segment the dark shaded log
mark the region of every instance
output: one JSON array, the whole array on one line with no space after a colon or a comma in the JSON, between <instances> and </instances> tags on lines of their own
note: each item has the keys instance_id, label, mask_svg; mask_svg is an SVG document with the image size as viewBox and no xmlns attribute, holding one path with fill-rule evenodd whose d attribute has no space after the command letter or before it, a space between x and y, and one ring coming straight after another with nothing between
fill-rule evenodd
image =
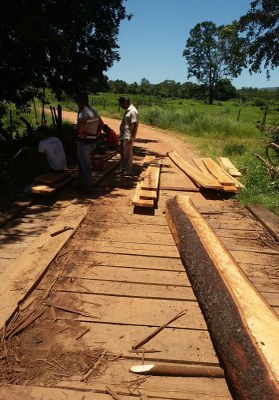
<instances>
[{"instance_id":1,"label":"dark shaded log","mask_svg":"<svg viewBox=\"0 0 279 400\"><path fill-rule=\"evenodd\" d=\"M178 196L167 201L167 209L166 216L181 256L184 265L206 320L213 343L221 364L225 371L228 382L235 397L242 400L274 400L279 398L279 388L278 384L279 368L278 354L279 344L279 322L278 318L270 307L243 274L236 263L228 253L211 228L195 208L187 196Z\"/></svg>"}]
</instances>

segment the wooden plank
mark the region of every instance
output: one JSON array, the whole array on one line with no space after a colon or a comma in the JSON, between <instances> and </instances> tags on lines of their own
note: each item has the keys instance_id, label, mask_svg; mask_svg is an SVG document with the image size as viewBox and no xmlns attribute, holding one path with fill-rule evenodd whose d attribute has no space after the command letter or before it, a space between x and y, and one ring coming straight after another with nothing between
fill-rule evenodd
<instances>
[{"instance_id":1,"label":"wooden plank","mask_svg":"<svg viewBox=\"0 0 279 400\"><path fill-rule=\"evenodd\" d=\"M217 157L217 161L220 166L232 176L235 177L241 177L242 175L240 171L236 168L230 160L229 158L225 157Z\"/></svg>"},{"instance_id":2,"label":"wooden plank","mask_svg":"<svg viewBox=\"0 0 279 400\"><path fill-rule=\"evenodd\" d=\"M260 291L261 294L265 299L268 303L270 305L275 307L279 307L279 292L274 292Z\"/></svg>"},{"instance_id":3,"label":"wooden plank","mask_svg":"<svg viewBox=\"0 0 279 400\"><path fill-rule=\"evenodd\" d=\"M149 166L148 167L145 174L144 179L142 182L141 188L147 190L153 190L157 191L159 186L159 182L160 174L161 164L155 165L153 164Z\"/></svg>"},{"instance_id":4,"label":"wooden plank","mask_svg":"<svg viewBox=\"0 0 279 400\"><path fill-rule=\"evenodd\" d=\"M154 208L154 206L155 204L153 199L149 199L141 198L140 196L142 188L142 181L138 181L137 184L134 195L132 200L132 204L135 206L141 207Z\"/></svg>"},{"instance_id":5,"label":"wooden plank","mask_svg":"<svg viewBox=\"0 0 279 400\"><path fill-rule=\"evenodd\" d=\"M62 172L58 173L46 173L38 176L34 178L35 182L44 184L49 185L53 184L59 181L69 177L69 173L67 172Z\"/></svg>"},{"instance_id":6,"label":"wooden plank","mask_svg":"<svg viewBox=\"0 0 279 400\"><path fill-rule=\"evenodd\" d=\"M269 265L273 267L278 267L279 263L279 258L277 254L273 254L257 253L252 251L248 253L246 251L236 250L230 250L230 252L233 258L239 263L243 263L259 265Z\"/></svg>"},{"instance_id":7,"label":"wooden plank","mask_svg":"<svg viewBox=\"0 0 279 400\"><path fill-rule=\"evenodd\" d=\"M198 158L196 157L192 159L194 163L204 175L205 176L209 179L216 183L217 186L219 184L218 180L213 176L205 166L205 165L202 158Z\"/></svg>"},{"instance_id":8,"label":"wooden plank","mask_svg":"<svg viewBox=\"0 0 279 400\"><path fill-rule=\"evenodd\" d=\"M120 296L155 299L185 300L196 301L196 298L191 288L191 287L180 286L168 284L160 285L156 285L140 283L118 281L98 280L84 280L72 278L72 281L68 280L65 282L56 284L53 290L61 292L86 293L103 294L107 295ZM42 290L46 288L42 283L39 287Z\"/></svg>"},{"instance_id":9,"label":"wooden plank","mask_svg":"<svg viewBox=\"0 0 279 400\"><path fill-rule=\"evenodd\" d=\"M231 179L234 181L236 187L241 189L246 187L234 177L231 175L225 170L221 167L220 167L225 174L226 175Z\"/></svg>"},{"instance_id":10,"label":"wooden plank","mask_svg":"<svg viewBox=\"0 0 279 400\"><path fill-rule=\"evenodd\" d=\"M74 242L71 250L87 251L103 253L111 253L140 255L157 256L170 257L179 258L179 255L177 249L174 245L157 245L149 244L127 243L124 248L122 242L116 242L108 243L105 241L92 241L88 239L80 243L79 241Z\"/></svg>"},{"instance_id":11,"label":"wooden plank","mask_svg":"<svg viewBox=\"0 0 279 400\"><path fill-rule=\"evenodd\" d=\"M205 363L218 365L219 363L211 342L208 331L200 331L188 330L187 335L183 329L169 328L164 328L157 336L152 339L144 346L146 349L145 360L167 361L183 363ZM146 326L119 325L83 322L76 322L70 326L78 332L83 332L87 329L91 330L78 342L91 348L96 347L96 343L102 342L108 351L116 354L120 353L127 358L134 358L141 361L142 357L142 352L131 352L132 345L137 343L140 339L148 335L154 331L154 328ZM61 343L70 337L66 332L62 332L58 338ZM57 321L57 327L62 329L64 325L62 321ZM76 345L76 340L73 336L71 344ZM148 353L148 349L153 349L157 351L153 353ZM114 340L117 336L118 340Z\"/></svg>"},{"instance_id":12,"label":"wooden plank","mask_svg":"<svg viewBox=\"0 0 279 400\"><path fill-rule=\"evenodd\" d=\"M39 194L43 194L47 195L51 194L55 192L59 189L67 185L71 182L72 182L74 178L73 177L69 177L62 180L58 181L54 183L50 186L43 184L38 184L36 183L32 185L32 184L28 187L26 189L28 193Z\"/></svg>"},{"instance_id":13,"label":"wooden plank","mask_svg":"<svg viewBox=\"0 0 279 400\"><path fill-rule=\"evenodd\" d=\"M167 258L163 256L149 256L138 254L132 256L128 254L109 253L86 252L82 251L73 249L71 253L71 261L77 265L86 264L90 268L100 265L116 267L136 268L157 270L178 271L184 271L184 268L180 259L181 258Z\"/></svg>"},{"instance_id":14,"label":"wooden plank","mask_svg":"<svg viewBox=\"0 0 279 400\"><path fill-rule=\"evenodd\" d=\"M109 222L109 219L101 221L95 221L94 225L89 224L85 221L81 224L82 229L81 234L85 228L85 234L87 231L89 235L92 230L96 229L99 233L108 234L111 229L112 230L111 237L113 241L114 235L114 231L116 236L118 231L120 231L123 233L123 225L122 221L118 222L114 221ZM131 222L131 218L130 221L126 221L125 228L129 232L134 232L135 237L137 237L137 232L142 232L142 231L146 232L146 227L148 227L148 234L153 235L154 234L160 236L172 237L170 233L168 225L153 224L149 224L143 225L145 224ZM173 243L173 239L169 239L172 241Z\"/></svg>"},{"instance_id":15,"label":"wooden plank","mask_svg":"<svg viewBox=\"0 0 279 400\"><path fill-rule=\"evenodd\" d=\"M155 157L154 155L145 155L145 157L143 159L143 167L144 169L147 168L148 165L153 161L154 161Z\"/></svg>"},{"instance_id":16,"label":"wooden plank","mask_svg":"<svg viewBox=\"0 0 279 400\"><path fill-rule=\"evenodd\" d=\"M55 400L64 400L68 399L75 400L112 400L112 396L103 392L98 393L86 392L73 389L65 389L40 387L36 386L16 385L9 385L5 384L0 386L0 398L4 400L5 399L18 400L40 400L44 399ZM129 396L128 393L125 397L125 400L133 400L136 398L133 396Z\"/></svg>"},{"instance_id":17,"label":"wooden plank","mask_svg":"<svg viewBox=\"0 0 279 400\"><path fill-rule=\"evenodd\" d=\"M188 196L179 196L167 202L167 218L172 229L184 263L190 276L193 287L207 319L208 327L228 375L228 379L237 394L244 399L264 398L277 399L279 395L279 387L277 383L279 378L279 362L278 358L279 350L279 319L269 305L245 276L226 250L214 232L193 205ZM258 375L257 379L254 374L256 364ZM194 242L195 246L190 245ZM253 373L248 372L252 369Z\"/></svg>"},{"instance_id":18,"label":"wooden plank","mask_svg":"<svg viewBox=\"0 0 279 400\"><path fill-rule=\"evenodd\" d=\"M139 195L140 199L146 199L153 200L157 200L158 196L157 190L148 190L141 188Z\"/></svg>"},{"instance_id":19,"label":"wooden plank","mask_svg":"<svg viewBox=\"0 0 279 400\"><path fill-rule=\"evenodd\" d=\"M95 238L99 240L106 240L110 242L119 242L120 236L123 243L136 242L144 244L145 243L149 243L152 241L153 244L164 244L169 245L174 243L172 235L168 232L158 232L160 229L157 230L153 229L147 230L146 228L142 227L137 228L132 226L127 226L125 229L125 235L123 235L123 228L113 227L110 229L104 225L103 228L96 228L90 225L91 226L82 226L82 229L79 229L75 235L75 239L88 239L88 237Z\"/></svg>"},{"instance_id":20,"label":"wooden plank","mask_svg":"<svg viewBox=\"0 0 279 400\"><path fill-rule=\"evenodd\" d=\"M222 190L222 185L218 183L217 185L216 180L210 180L206 177L203 174L200 170L196 168L191 165L178 155L175 151L172 151L167 153L171 160L187 175L196 183L201 186L205 188Z\"/></svg>"},{"instance_id":21,"label":"wooden plank","mask_svg":"<svg viewBox=\"0 0 279 400\"><path fill-rule=\"evenodd\" d=\"M117 324L151 326L155 327L160 326L172 317L187 308L186 314L168 326L169 327L202 330L207 330L205 322L198 304L196 301L176 300L152 299L152 308L150 305L150 299L115 296L96 294L80 294L69 292L66 297L64 293L53 292L53 305L69 307L79 309L86 313L96 316L94 319L87 317L77 315L75 319L81 321L92 321ZM73 315L64 311L56 310L57 318L61 320L64 319L72 319Z\"/></svg>"},{"instance_id":22,"label":"wooden plank","mask_svg":"<svg viewBox=\"0 0 279 400\"><path fill-rule=\"evenodd\" d=\"M246 251L247 253L252 252L256 253L269 254L279 255L279 245L274 244L274 247L268 246L268 240L265 245L264 241L260 242L256 240L251 240L244 238L234 238L222 237L221 240L227 249L230 250L236 251L238 250L242 251ZM279 261L279 256L278 259Z\"/></svg>"},{"instance_id":23,"label":"wooden plank","mask_svg":"<svg viewBox=\"0 0 279 400\"><path fill-rule=\"evenodd\" d=\"M73 231L67 231L60 235L53 237L50 236L51 231L55 231L63 228L66 222L71 221L72 227L76 228L83 218L89 206L85 204L68 204L68 206L60 215L51 228L42 234L12 263L10 268L1 275L2 282L0 296L1 309L0 310L0 328L2 329L6 322L16 310L18 303L33 287L42 276L49 264L72 234ZM20 282L20 289L14 290L17 286L17 282ZM24 275L25 279L21 279Z\"/></svg>"},{"instance_id":24,"label":"wooden plank","mask_svg":"<svg viewBox=\"0 0 279 400\"><path fill-rule=\"evenodd\" d=\"M202 158L202 160L204 164L208 170L218 181L221 185L226 186L235 186L235 182L225 174L219 166L213 159L209 158Z\"/></svg>"},{"instance_id":25,"label":"wooden plank","mask_svg":"<svg viewBox=\"0 0 279 400\"><path fill-rule=\"evenodd\" d=\"M171 191L177 191L194 192L200 192L200 188L196 187L183 187L167 186L160 186L160 190Z\"/></svg>"},{"instance_id":26,"label":"wooden plank","mask_svg":"<svg viewBox=\"0 0 279 400\"><path fill-rule=\"evenodd\" d=\"M247 206L246 206L249 210L262 224L272 235L278 242L279 240L279 217L273 213L265 207L261 205L248 204Z\"/></svg>"},{"instance_id":27,"label":"wooden plank","mask_svg":"<svg viewBox=\"0 0 279 400\"><path fill-rule=\"evenodd\" d=\"M179 271L152 270L136 268L115 267L105 266L94 266L90 268L86 264L82 263L82 265L75 268L75 263L70 263L68 268L64 271L64 277L78 279L82 278L85 287L87 280L91 279L93 280L98 279L112 281L122 281L147 284L155 284L160 285L169 284L181 286L191 286L185 271L177 272Z\"/></svg>"}]
</instances>

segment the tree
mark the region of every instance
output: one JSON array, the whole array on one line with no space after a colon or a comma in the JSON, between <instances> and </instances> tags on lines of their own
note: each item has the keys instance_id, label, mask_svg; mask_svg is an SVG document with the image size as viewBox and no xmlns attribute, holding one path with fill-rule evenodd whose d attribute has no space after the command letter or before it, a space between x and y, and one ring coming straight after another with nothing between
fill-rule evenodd
<instances>
[{"instance_id":1,"label":"tree","mask_svg":"<svg viewBox=\"0 0 279 400\"><path fill-rule=\"evenodd\" d=\"M110 79L109 83L108 81L109 91L116 94L122 94L127 93L128 87L129 86L125 81L117 79L118 80L112 81Z\"/></svg>"},{"instance_id":2,"label":"tree","mask_svg":"<svg viewBox=\"0 0 279 400\"><path fill-rule=\"evenodd\" d=\"M268 78L271 70L279 66L279 4L278 0L257 0L251 2L249 12L240 18L239 22L239 31L246 34L247 42L247 55L250 73L255 72L260 72L262 65L266 69Z\"/></svg>"},{"instance_id":3,"label":"tree","mask_svg":"<svg viewBox=\"0 0 279 400\"><path fill-rule=\"evenodd\" d=\"M208 91L208 101L211 105L214 100L214 90L217 82L221 79L232 77L237 77L240 73L244 65L244 58L243 54L240 50L244 43L244 39L239 39L236 24L217 27L213 22L208 21L197 24L190 32L190 35L186 42L185 49L182 55L186 58L188 65L188 78L195 77L197 81L206 87Z\"/></svg>"},{"instance_id":4,"label":"tree","mask_svg":"<svg viewBox=\"0 0 279 400\"><path fill-rule=\"evenodd\" d=\"M224 101L235 98L237 92L235 87L234 87L229 79L222 79L218 81L217 82L215 88L215 98L218 100Z\"/></svg>"},{"instance_id":5,"label":"tree","mask_svg":"<svg viewBox=\"0 0 279 400\"><path fill-rule=\"evenodd\" d=\"M0 101L25 102L33 96L34 90L47 86L53 90L59 98L63 92L71 95L81 89L93 91L97 84L104 82L104 72L110 68L115 60L119 60L117 37L121 20L127 17L125 8L122 4L124 0L112 0L108 1L98 0L46 0L42 1L22 0L14 0L12 3L2 0L0 18L0 51L1 55L0 74Z\"/></svg>"}]
</instances>

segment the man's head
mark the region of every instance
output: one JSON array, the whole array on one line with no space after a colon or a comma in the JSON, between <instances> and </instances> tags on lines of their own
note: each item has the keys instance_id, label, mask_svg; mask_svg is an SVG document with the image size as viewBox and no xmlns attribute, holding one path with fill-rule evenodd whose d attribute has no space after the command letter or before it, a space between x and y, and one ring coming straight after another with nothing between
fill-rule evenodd
<instances>
[{"instance_id":1,"label":"man's head","mask_svg":"<svg viewBox=\"0 0 279 400\"><path fill-rule=\"evenodd\" d=\"M51 135L51 133L48 127L43 125L42 125L38 127L36 132L39 139L40 140L41 140Z\"/></svg>"},{"instance_id":2,"label":"man's head","mask_svg":"<svg viewBox=\"0 0 279 400\"><path fill-rule=\"evenodd\" d=\"M119 98L119 104L123 109L127 109L130 105L131 103L129 98L127 97L122 96L122 97Z\"/></svg>"},{"instance_id":3,"label":"man's head","mask_svg":"<svg viewBox=\"0 0 279 400\"><path fill-rule=\"evenodd\" d=\"M85 93L81 93L77 95L75 101L76 99L76 102L80 109L81 108L85 106L88 105L89 101L88 95Z\"/></svg>"}]
</instances>

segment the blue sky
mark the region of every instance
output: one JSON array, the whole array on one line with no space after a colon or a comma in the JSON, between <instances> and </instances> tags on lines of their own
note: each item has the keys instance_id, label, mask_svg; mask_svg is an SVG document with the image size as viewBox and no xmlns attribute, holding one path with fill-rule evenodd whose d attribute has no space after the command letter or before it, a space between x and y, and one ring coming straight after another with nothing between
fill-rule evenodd
<instances>
[{"instance_id":1,"label":"blue sky","mask_svg":"<svg viewBox=\"0 0 279 400\"><path fill-rule=\"evenodd\" d=\"M115 62L114 66L107 72L108 78L112 80L120 79L129 83L140 82L142 78L147 78L153 85L168 79L183 83L189 80L195 82L194 78L187 80L187 69L186 60L182 55L190 31L198 22L211 21L217 25L228 24L232 21L247 13L251 0L126 0L125 4L127 12L135 15L130 21L122 21L118 39L120 62ZM279 68L271 72L271 79L267 80L265 70L261 73L252 75L246 70L237 78L231 81L236 88L247 87L279 87Z\"/></svg>"}]
</instances>

